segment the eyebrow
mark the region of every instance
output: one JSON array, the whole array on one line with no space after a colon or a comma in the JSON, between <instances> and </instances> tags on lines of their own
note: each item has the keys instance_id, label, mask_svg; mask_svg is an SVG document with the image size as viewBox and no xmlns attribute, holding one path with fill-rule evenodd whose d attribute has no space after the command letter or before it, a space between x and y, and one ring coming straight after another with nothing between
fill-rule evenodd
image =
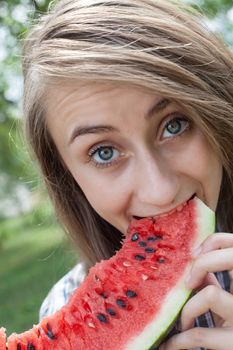
<instances>
[{"instance_id":1,"label":"eyebrow","mask_svg":"<svg viewBox=\"0 0 233 350\"><path fill-rule=\"evenodd\" d=\"M167 108L167 107L171 102L170 100L166 98L163 98L160 100L152 106L146 114L145 117L145 119L149 119L156 113L158 113L162 111Z\"/></svg>"},{"instance_id":2,"label":"eyebrow","mask_svg":"<svg viewBox=\"0 0 233 350\"><path fill-rule=\"evenodd\" d=\"M75 127L71 135L69 143L71 144L77 137L88 134L96 134L114 132L119 132L119 129L109 125L93 125L91 126L81 126ZM149 119L156 113L158 113L167 108L167 107L171 102L168 98L163 98L154 104L145 115L145 119Z\"/></svg>"}]
</instances>

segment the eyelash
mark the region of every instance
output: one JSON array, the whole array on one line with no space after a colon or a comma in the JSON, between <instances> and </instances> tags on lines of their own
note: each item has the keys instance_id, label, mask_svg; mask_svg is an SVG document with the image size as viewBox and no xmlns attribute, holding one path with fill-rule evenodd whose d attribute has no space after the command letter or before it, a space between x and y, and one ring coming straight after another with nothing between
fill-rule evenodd
<instances>
[{"instance_id":1,"label":"eyelash","mask_svg":"<svg viewBox=\"0 0 233 350\"><path fill-rule=\"evenodd\" d=\"M124 156L124 154L118 150L111 144L106 143L106 144L97 145L91 148L88 153L88 161L92 162L97 168L106 168L113 165L114 164L119 162L120 158ZM169 120L166 121L163 127L163 133L172 121L186 122L187 123L184 129L180 132L170 137L166 137L166 139L172 138L173 139L182 136L184 132L190 129L190 120L189 120L183 115L179 113L175 112L176 113L171 114ZM98 162L94 159L94 155L99 151L103 150L106 149L110 149L114 152L115 151L119 152L119 156L116 160L112 160L108 162L104 163Z\"/></svg>"},{"instance_id":2,"label":"eyelash","mask_svg":"<svg viewBox=\"0 0 233 350\"><path fill-rule=\"evenodd\" d=\"M118 162L120 158L124 156L124 153L119 151L119 156L117 160L113 160L106 163L101 163L94 160L94 155L99 151L102 149L106 149L109 148L116 150L111 144L100 144L102 145L97 145L90 149L88 153L88 161L92 162L97 168L105 168L113 165L113 164Z\"/></svg>"}]
</instances>

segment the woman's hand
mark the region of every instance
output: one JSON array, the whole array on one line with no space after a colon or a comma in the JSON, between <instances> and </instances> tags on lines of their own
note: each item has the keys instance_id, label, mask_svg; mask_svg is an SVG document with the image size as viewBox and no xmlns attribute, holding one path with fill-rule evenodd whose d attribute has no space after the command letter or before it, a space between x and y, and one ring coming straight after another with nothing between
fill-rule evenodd
<instances>
[{"instance_id":1,"label":"woman's hand","mask_svg":"<svg viewBox=\"0 0 233 350\"><path fill-rule=\"evenodd\" d=\"M213 350L233 350L233 265L233 234L225 233L216 233L207 238L202 245L193 252L194 259L189 278L186 283L188 288L199 290L186 304L183 309L181 315L181 323L182 333L174 336L160 346L159 350L176 350L197 348L202 347ZM211 309L216 328L208 328L194 327L194 319L198 317ZM213 273L224 270L228 270L231 278L231 283L230 294L222 289Z\"/></svg>"}]
</instances>

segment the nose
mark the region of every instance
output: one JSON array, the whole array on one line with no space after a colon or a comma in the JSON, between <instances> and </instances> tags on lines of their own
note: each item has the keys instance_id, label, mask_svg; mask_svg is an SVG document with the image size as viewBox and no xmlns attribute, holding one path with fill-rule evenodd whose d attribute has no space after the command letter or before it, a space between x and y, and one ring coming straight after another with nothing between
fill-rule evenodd
<instances>
[{"instance_id":1,"label":"nose","mask_svg":"<svg viewBox=\"0 0 233 350\"><path fill-rule=\"evenodd\" d=\"M179 179L178 175L173 166L172 161L167 161L156 155L150 154L144 155L137 161L136 170L136 175L134 185L134 193L138 202L144 205L153 205L153 207L164 208L168 209L174 205L179 189Z\"/></svg>"}]
</instances>

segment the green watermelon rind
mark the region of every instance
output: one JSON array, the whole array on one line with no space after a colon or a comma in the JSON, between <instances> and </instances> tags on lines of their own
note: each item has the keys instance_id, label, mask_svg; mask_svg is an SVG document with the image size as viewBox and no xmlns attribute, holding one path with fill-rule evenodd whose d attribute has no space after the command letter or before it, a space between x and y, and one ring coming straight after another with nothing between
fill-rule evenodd
<instances>
[{"instance_id":1,"label":"green watermelon rind","mask_svg":"<svg viewBox=\"0 0 233 350\"><path fill-rule=\"evenodd\" d=\"M172 321L169 325L167 329L166 329L161 333L159 337L156 341L149 349L149 350L153 350L159 346L168 334L171 329L172 329L176 322L180 314L183 307L186 303L190 297L192 293L192 290L187 290L186 293L186 299L184 295L183 296L182 304L180 305L180 309L178 310L176 315Z\"/></svg>"},{"instance_id":2,"label":"green watermelon rind","mask_svg":"<svg viewBox=\"0 0 233 350\"><path fill-rule=\"evenodd\" d=\"M148 324L141 333L129 341L124 350L151 350L160 344L176 321L183 307L192 294L192 290L186 288L184 281L190 270L190 264L188 264L182 276L177 283L165 298L160 312L153 321ZM195 198L196 208L197 236L193 243L192 248L198 245L202 242L215 231L215 215L213 211L197 198ZM155 333L159 335L155 339Z\"/></svg>"}]
</instances>

